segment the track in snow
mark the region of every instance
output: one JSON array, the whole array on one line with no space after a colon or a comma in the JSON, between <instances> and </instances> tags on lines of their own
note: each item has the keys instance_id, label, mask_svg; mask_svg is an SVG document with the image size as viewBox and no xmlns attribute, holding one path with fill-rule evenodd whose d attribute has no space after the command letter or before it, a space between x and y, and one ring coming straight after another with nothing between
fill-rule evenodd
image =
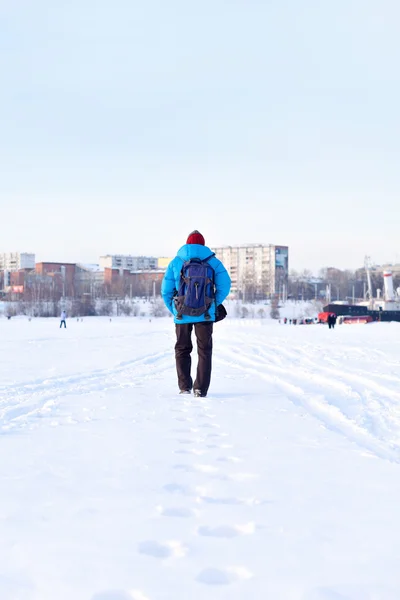
<instances>
[{"instance_id":1,"label":"track in snow","mask_svg":"<svg viewBox=\"0 0 400 600\"><path fill-rule=\"evenodd\" d=\"M400 376L396 374L398 370L398 361L388 359L384 364L396 372L384 373L372 370L376 367L375 352L379 357L379 366L382 367L382 351L364 351L358 347L350 348L347 354L337 353L333 350L309 345L296 345L284 346L276 341L249 340L249 336L239 335L233 344L239 351L223 346L216 358L217 364L225 365L263 379L271 385L283 392L290 400L318 419L327 427L344 435L347 439L379 457L400 463ZM348 354L354 354L350 360Z\"/></svg>"},{"instance_id":2,"label":"track in snow","mask_svg":"<svg viewBox=\"0 0 400 600\"><path fill-rule=\"evenodd\" d=\"M82 395L94 392L103 392L108 390L142 386L150 379L161 377L163 373L171 369L172 352L155 352L137 358L131 361L126 361L111 369L102 369L82 374L23 383L15 385L0 387L0 430L6 431L12 428L23 426L32 418L49 414L55 406L59 404L63 397L75 395Z\"/></svg>"}]
</instances>

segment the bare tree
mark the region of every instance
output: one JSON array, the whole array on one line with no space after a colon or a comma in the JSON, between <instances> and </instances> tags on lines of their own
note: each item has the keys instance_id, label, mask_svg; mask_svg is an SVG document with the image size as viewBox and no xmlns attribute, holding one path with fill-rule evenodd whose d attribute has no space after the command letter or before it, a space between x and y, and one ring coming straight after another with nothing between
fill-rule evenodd
<instances>
[{"instance_id":1,"label":"bare tree","mask_svg":"<svg viewBox=\"0 0 400 600\"><path fill-rule=\"evenodd\" d=\"M167 315L167 310L163 301L161 298L155 300L155 301L151 306L150 314L155 317L163 317Z\"/></svg>"},{"instance_id":2,"label":"bare tree","mask_svg":"<svg viewBox=\"0 0 400 600\"><path fill-rule=\"evenodd\" d=\"M272 319L279 319L280 315L279 308L279 298L278 294L273 294L272 298L271 299L270 311L270 315Z\"/></svg>"},{"instance_id":3,"label":"bare tree","mask_svg":"<svg viewBox=\"0 0 400 600\"><path fill-rule=\"evenodd\" d=\"M259 287L257 284L256 278L253 267L247 267L245 273L244 277L242 281L242 299L247 302L251 303L255 302L258 296L259 291Z\"/></svg>"}]
</instances>

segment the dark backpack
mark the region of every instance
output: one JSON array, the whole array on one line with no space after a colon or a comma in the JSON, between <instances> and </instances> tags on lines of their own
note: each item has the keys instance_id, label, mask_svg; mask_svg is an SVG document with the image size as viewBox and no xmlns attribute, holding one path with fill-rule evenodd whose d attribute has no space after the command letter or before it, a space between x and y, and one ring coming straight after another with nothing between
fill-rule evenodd
<instances>
[{"instance_id":1,"label":"dark backpack","mask_svg":"<svg viewBox=\"0 0 400 600\"><path fill-rule=\"evenodd\" d=\"M207 262L216 255L214 253L205 259L192 258L184 263L181 270L179 288L174 300L177 313L176 319L182 319L183 315L197 317L204 314L206 320L210 320L209 310L212 304L215 299L214 270Z\"/></svg>"}]
</instances>

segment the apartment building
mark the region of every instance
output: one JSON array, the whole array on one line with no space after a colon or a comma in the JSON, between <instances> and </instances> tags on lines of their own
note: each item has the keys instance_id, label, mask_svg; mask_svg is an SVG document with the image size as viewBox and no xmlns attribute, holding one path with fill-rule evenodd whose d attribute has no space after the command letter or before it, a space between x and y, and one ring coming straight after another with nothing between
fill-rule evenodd
<instances>
[{"instance_id":1,"label":"apartment building","mask_svg":"<svg viewBox=\"0 0 400 600\"><path fill-rule=\"evenodd\" d=\"M232 281L231 294L247 299L262 299L277 293L284 295L287 289L288 273L288 257L289 251L287 246L256 244L215 247L211 249L223 263L228 271Z\"/></svg>"},{"instance_id":2,"label":"apartment building","mask_svg":"<svg viewBox=\"0 0 400 600\"><path fill-rule=\"evenodd\" d=\"M29 253L12 252L10 253L0 253L0 271L8 271L12 272L17 271L24 269L35 269L35 254Z\"/></svg>"},{"instance_id":3,"label":"apartment building","mask_svg":"<svg viewBox=\"0 0 400 600\"><path fill-rule=\"evenodd\" d=\"M123 255L108 255L100 257L100 268L116 269L132 271L158 269L158 259L154 257Z\"/></svg>"}]
</instances>

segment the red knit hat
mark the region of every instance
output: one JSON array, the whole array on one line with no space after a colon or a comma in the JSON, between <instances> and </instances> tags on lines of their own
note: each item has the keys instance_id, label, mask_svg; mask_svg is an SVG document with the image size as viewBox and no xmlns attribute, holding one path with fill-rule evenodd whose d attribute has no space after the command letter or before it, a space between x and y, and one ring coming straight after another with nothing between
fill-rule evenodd
<instances>
[{"instance_id":1,"label":"red knit hat","mask_svg":"<svg viewBox=\"0 0 400 600\"><path fill-rule=\"evenodd\" d=\"M187 244L194 244L205 245L205 240L203 236L199 231L195 230L194 231L190 233L187 239Z\"/></svg>"}]
</instances>

